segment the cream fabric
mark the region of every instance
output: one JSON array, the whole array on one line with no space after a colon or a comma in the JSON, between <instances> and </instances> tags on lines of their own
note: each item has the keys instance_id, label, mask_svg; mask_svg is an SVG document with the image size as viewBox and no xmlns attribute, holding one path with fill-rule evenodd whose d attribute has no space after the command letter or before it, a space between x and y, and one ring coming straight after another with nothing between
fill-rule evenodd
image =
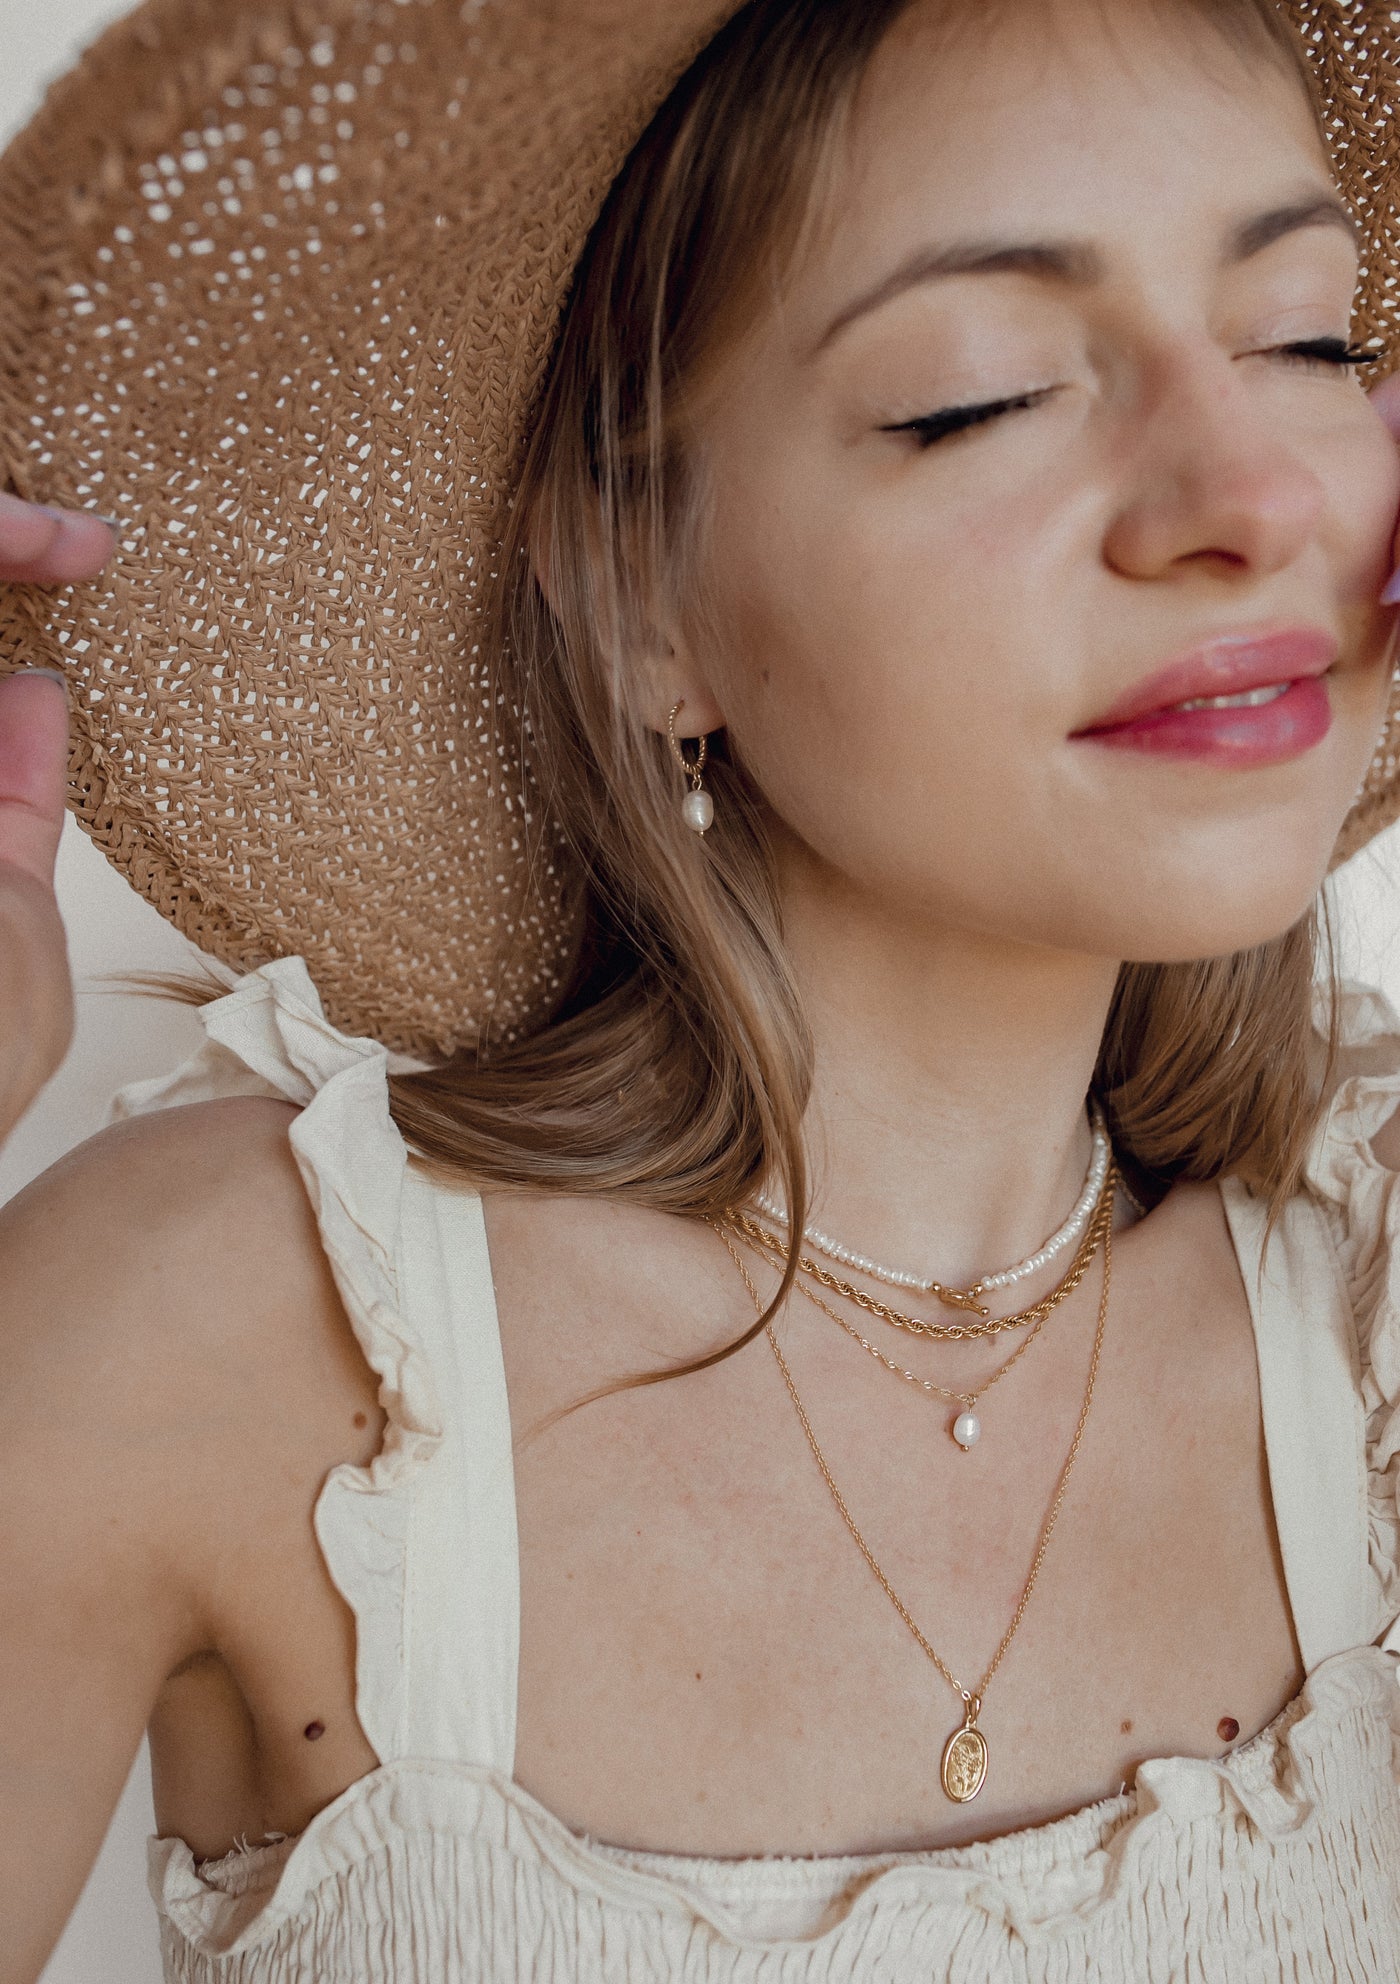
<instances>
[{"instance_id":1,"label":"cream fabric","mask_svg":"<svg viewBox=\"0 0 1400 1984\"><path fill-rule=\"evenodd\" d=\"M1400 1273L1390 1239L1400 1222L1400 1184L1371 1157L1367 1138L1400 1103L1400 1022L1376 995L1353 989L1345 1010L1347 1070L1313 1148L1307 1181L1262 1263L1262 1210L1234 1183L1222 1191L1253 1307L1269 1468L1307 1682L1269 1727L1219 1762L1167 1757L1142 1763L1133 1788L1052 1823L964 1848L851 1859L706 1861L624 1852L578 1837L512 1782L518 1637L518 1563L506 1395L480 1200L421 1178L388 1115L385 1050L329 1026L303 961L290 958L253 973L203 1013L208 1043L177 1075L122 1092L116 1116L233 1093L279 1095L303 1106L289 1133L341 1293L391 1419L374 1464L333 1470L318 1499L315 1528L332 1575L357 1616L359 1716L380 1763L297 1835L198 1864L180 1839L152 1839L149 1852L167 1979L187 1984L660 1984L835 1984L835 1980L1050 1984L1389 1980L1400 1978L1400 1794L1397 1790L1400 1624Z\"/></svg>"}]
</instances>

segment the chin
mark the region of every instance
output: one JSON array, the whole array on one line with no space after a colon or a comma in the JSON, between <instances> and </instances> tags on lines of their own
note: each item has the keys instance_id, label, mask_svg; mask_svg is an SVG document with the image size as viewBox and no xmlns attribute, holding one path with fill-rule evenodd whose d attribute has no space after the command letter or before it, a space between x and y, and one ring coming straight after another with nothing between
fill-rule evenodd
<instances>
[{"instance_id":1,"label":"chin","mask_svg":"<svg viewBox=\"0 0 1400 1984\"><path fill-rule=\"evenodd\" d=\"M1161 964L1221 956L1273 942L1311 910L1326 879L1335 847L1372 749L1373 732L1370 726L1338 740L1325 756L1254 776L1222 792L1203 781L1184 791L1140 791L1136 814L1120 805L1105 816L1095 834L1079 841L1104 922L1112 925L1111 938L1097 953Z\"/></svg>"},{"instance_id":2,"label":"chin","mask_svg":"<svg viewBox=\"0 0 1400 1984\"><path fill-rule=\"evenodd\" d=\"M1252 848L1184 875L1175 864L1160 874L1140 876L1138 901L1117 921L1117 943L1103 947L1107 953L1142 963L1182 963L1252 949L1281 937L1312 909L1326 875L1332 842L1329 838L1324 849L1281 851L1275 843L1271 858L1251 858Z\"/></svg>"}]
</instances>

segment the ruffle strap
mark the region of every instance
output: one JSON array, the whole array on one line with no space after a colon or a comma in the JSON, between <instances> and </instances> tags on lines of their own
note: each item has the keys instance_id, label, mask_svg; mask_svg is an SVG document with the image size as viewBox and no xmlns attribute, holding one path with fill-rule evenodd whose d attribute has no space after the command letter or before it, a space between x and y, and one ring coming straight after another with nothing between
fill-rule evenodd
<instances>
[{"instance_id":1,"label":"ruffle strap","mask_svg":"<svg viewBox=\"0 0 1400 1984\"><path fill-rule=\"evenodd\" d=\"M194 1055L174 1074L125 1087L112 1102L110 1120L122 1120L157 1109L236 1096L260 1095L283 1099L301 1108L288 1135L336 1283L361 1351L379 1380L378 1397L389 1422L381 1449L366 1468L345 1463L329 1473L314 1508L315 1529L333 1581L356 1617L357 1711L364 1734L382 1765L404 1754L408 1725L404 1638L407 1543L417 1474L439 1447L444 1429L431 1373L401 1314L399 1255L408 1152L389 1112L387 1050L375 1041L341 1035L328 1021L304 961L286 957L253 972L199 1012L207 1038Z\"/></svg>"}]
</instances>

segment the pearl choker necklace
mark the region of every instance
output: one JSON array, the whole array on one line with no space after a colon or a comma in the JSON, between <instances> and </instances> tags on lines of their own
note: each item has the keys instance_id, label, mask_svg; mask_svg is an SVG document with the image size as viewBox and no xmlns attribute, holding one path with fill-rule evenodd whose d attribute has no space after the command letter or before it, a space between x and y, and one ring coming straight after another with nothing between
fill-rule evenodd
<instances>
[{"instance_id":1,"label":"pearl choker necklace","mask_svg":"<svg viewBox=\"0 0 1400 1984\"><path fill-rule=\"evenodd\" d=\"M1059 1256L1082 1239L1101 1195L1111 1156L1110 1138L1102 1115L1096 1108L1093 1117L1093 1143L1089 1167L1082 1192L1064 1223L1041 1247L1015 1266L980 1278L975 1285L978 1293L1009 1287L1039 1273ZM817 1228L809 1226L804 1229L804 1244L828 1258L885 1284L927 1294L939 1285L936 1278L886 1266L841 1244ZM784 1213L767 1194L760 1194L754 1203L772 1220L786 1230L788 1223Z\"/></svg>"}]
</instances>

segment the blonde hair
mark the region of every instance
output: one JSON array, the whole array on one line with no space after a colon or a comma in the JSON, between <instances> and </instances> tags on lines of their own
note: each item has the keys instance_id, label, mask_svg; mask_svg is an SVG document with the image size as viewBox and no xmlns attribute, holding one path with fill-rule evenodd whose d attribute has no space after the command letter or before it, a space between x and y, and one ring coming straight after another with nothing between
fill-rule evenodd
<instances>
[{"instance_id":1,"label":"blonde hair","mask_svg":"<svg viewBox=\"0 0 1400 1984\"><path fill-rule=\"evenodd\" d=\"M582 937L567 990L548 1025L519 1039L484 1039L440 1068L392 1079L392 1115L411 1147L445 1178L553 1192L611 1194L684 1217L718 1217L768 1182L802 1222L808 1196L802 1133L814 1052L785 952L762 797L722 735L710 742L716 821L701 848L680 819L677 769L644 718L629 662L660 600L694 599L702 561L705 502L685 450L686 412L795 253L817 203L814 196L874 49L911 0L755 0L731 20L677 85L622 169L579 266L536 415L498 576L493 637L552 819L580 876ZM1279 1206L1296 1187L1333 1040L1313 1029L1318 952L1331 970L1325 921L1314 911L1281 938L1244 953L1185 964L1124 966L1106 1026L1093 1085L1136 1191L1157 1197L1176 1181L1238 1174ZM1309 73L1302 51L1270 0L1190 0L1233 41ZM712 1356L626 1381L641 1384L708 1366L747 1344L786 1297L792 1267L763 1318Z\"/></svg>"}]
</instances>

